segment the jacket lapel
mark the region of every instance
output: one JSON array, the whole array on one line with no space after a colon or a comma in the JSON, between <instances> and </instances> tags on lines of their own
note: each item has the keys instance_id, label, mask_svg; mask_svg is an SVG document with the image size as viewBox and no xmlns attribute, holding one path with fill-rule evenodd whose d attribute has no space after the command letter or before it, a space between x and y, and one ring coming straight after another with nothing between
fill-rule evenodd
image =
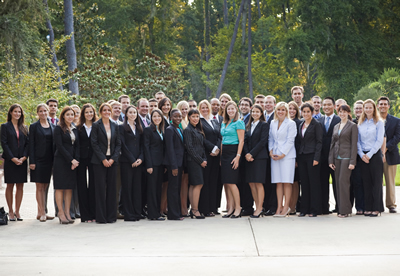
<instances>
[{"instance_id":1,"label":"jacket lapel","mask_svg":"<svg viewBox=\"0 0 400 276\"><path fill-rule=\"evenodd\" d=\"M102 119L101 119L99 123L100 125L100 130L101 128L103 132L106 136L107 137L106 129L105 129ZM111 121L110 120L110 128L112 128L111 124L112 125Z\"/></svg>"}]
</instances>

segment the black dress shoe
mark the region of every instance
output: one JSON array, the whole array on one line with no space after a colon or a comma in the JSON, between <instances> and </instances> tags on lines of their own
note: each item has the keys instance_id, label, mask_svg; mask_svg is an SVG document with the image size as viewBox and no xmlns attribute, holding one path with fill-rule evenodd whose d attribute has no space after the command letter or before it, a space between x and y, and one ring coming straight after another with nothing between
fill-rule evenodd
<instances>
[{"instance_id":1,"label":"black dress shoe","mask_svg":"<svg viewBox=\"0 0 400 276\"><path fill-rule=\"evenodd\" d=\"M306 214L305 213L301 213L297 216L300 217L305 217Z\"/></svg>"},{"instance_id":2,"label":"black dress shoe","mask_svg":"<svg viewBox=\"0 0 400 276\"><path fill-rule=\"evenodd\" d=\"M271 216L275 215L276 212L271 210L269 210L263 214L266 216Z\"/></svg>"},{"instance_id":3,"label":"black dress shoe","mask_svg":"<svg viewBox=\"0 0 400 276\"><path fill-rule=\"evenodd\" d=\"M337 209L333 209L335 210L330 211L330 213L338 213Z\"/></svg>"},{"instance_id":4,"label":"black dress shoe","mask_svg":"<svg viewBox=\"0 0 400 276\"><path fill-rule=\"evenodd\" d=\"M76 216L75 217L79 219L80 217L81 219L81 215L80 214L76 214Z\"/></svg>"},{"instance_id":5,"label":"black dress shoe","mask_svg":"<svg viewBox=\"0 0 400 276\"><path fill-rule=\"evenodd\" d=\"M254 211L255 210L242 210L241 215L242 216L249 216L253 215Z\"/></svg>"},{"instance_id":6,"label":"black dress shoe","mask_svg":"<svg viewBox=\"0 0 400 276\"><path fill-rule=\"evenodd\" d=\"M163 217L157 217L159 218L154 218L148 220L157 221L165 221L165 218Z\"/></svg>"},{"instance_id":7,"label":"black dress shoe","mask_svg":"<svg viewBox=\"0 0 400 276\"><path fill-rule=\"evenodd\" d=\"M389 208L389 213L397 213L397 210L394 208Z\"/></svg>"}]
</instances>

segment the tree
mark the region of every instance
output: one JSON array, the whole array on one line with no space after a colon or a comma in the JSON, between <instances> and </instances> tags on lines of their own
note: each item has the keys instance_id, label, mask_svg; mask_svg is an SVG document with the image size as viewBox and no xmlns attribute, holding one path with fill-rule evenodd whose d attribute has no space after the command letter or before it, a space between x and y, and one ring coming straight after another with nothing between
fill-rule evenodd
<instances>
[{"instance_id":1,"label":"tree","mask_svg":"<svg viewBox=\"0 0 400 276\"><path fill-rule=\"evenodd\" d=\"M64 11L65 17L64 21L65 29L65 34L71 38L66 41L66 50L67 54L68 68L69 72L74 72L77 67L77 61L75 45L74 30L73 7L72 0L64 0ZM78 82L70 77L68 86L72 94L79 95Z\"/></svg>"},{"instance_id":2,"label":"tree","mask_svg":"<svg viewBox=\"0 0 400 276\"><path fill-rule=\"evenodd\" d=\"M248 13L248 69L249 89L249 95L252 100L253 98L253 92L252 73L252 63L251 58L252 52L251 25L251 0L248 0L248 4L249 8Z\"/></svg>"}]
</instances>

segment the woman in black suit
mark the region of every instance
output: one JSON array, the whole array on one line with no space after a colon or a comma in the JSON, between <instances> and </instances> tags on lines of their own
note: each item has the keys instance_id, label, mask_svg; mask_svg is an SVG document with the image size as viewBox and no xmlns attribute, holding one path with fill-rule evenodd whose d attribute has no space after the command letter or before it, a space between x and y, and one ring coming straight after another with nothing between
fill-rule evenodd
<instances>
[{"instance_id":1,"label":"woman in black suit","mask_svg":"<svg viewBox=\"0 0 400 276\"><path fill-rule=\"evenodd\" d=\"M301 110L304 121L299 126L297 136L298 141L297 148L297 160L301 182L301 191L302 197L300 214L299 217L304 217L307 213L311 217L315 217L321 213L321 198L320 175L320 168L319 164L321 155L323 131L320 123L312 117L314 109L312 105L308 103L302 105Z\"/></svg>"},{"instance_id":2,"label":"woman in black suit","mask_svg":"<svg viewBox=\"0 0 400 276\"><path fill-rule=\"evenodd\" d=\"M92 125L91 142L94 154L93 154L91 162L93 165L96 187L95 193L96 197L96 223L112 223L116 222L117 207L116 192L116 180L117 174L116 163L118 160L121 150L121 143L118 125L110 120L111 112L111 107L109 103L104 103L100 106L99 113L101 118Z\"/></svg>"},{"instance_id":3,"label":"woman in black suit","mask_svg":"<svg viewBox=\"0 0 400 276\"><path fill-rule=\"evenodd\" d=\"M292 190L291 201L289 206L292 211L291 211L290 215L296 215L296 206L299 207L297 204L299 200L299 196L300 188L299 183L300 179L299 174L298 167L296 164L295 168L295 172L294 181L292 186ZM297 130L299 126L302 122L302 120L300 120L300 113L299 108L296 102L292 101L288 103L289 107L289 113L290 117L296 124ZM299 141L298 137L296 137L295 142L296 148Z\"/></svg>"},{"instance_id":4,"label":"woman in black suit","mask_svg":"<svg viewBox=\"0 0 400 276\"><path fill-rule=\"evenodd\" d=\"M54 158L54 174L53 176L56 202L58 209L58 217L61 224L66 224L75 222L71 218L69 210L71 205L72 191L77 185L77 168L79 164L79 138L77 130L73 124L75 113L71 107L67 106L63 108L63 109L60 115L60 119L59 124L55 127L53 136L56 147Z\"/></svg>"},{"instance_id":5,"label":"woman in black suit","mask_svg":"<svg viewBox=\"0 0 400 276\"><path fill-rule=\"evenodd\" d=\"M145 163L148 175L147 176L147 199L148 219L153 220L162 221L166 219L160 215L160 211L161 193L164 169L162 157L164 154L164 126L163 113L158 109L156 109L151 112L151 122L150 126L144 129L144 149Z\"/></svg>"},{"instance_id":6,"label":"woman in black suit","mask_svg":"<svg viewBox=\"0 0 400 276\"><path fill-rule=\"evenodd\" d=\"M251 110L251 116L247 125L246 128L245 138L243 151L246 159L246 183L249 183L254 201L256 205L256 209L250 217L255 218L259 218L262 213L264 198L264 186L266 177L265 170L267 166L268 151L266 147L268 139L269 131L268 125L265 121L263 109L259 104L254 104Z\"/></svg>"},{"instance_id":7,"label":"woman in black suit","mask_svg":"<svg viewBox=\"0 0 400 276\"><path fill-rule=\"evenodd\" d=\"M38 212L37 216L41 222L45 222L47 219L45 208L46 191L51 179L53 164L54 153L53 140L53 133L54 127L48 120L49 107L43 103L37 106L37 113L39 120L36 122L30 125L29 132L29 148L30 152L29 156L30 166L30 172L31 182L36 182L36 198L38 206Z\"/></svg>"},{"instance_id":8,"label":"woman in black suit","mask_svg":"<svg viewBox=\"0 0 400 276\"><path fill-rule=\"evenodd\" d=\"M10 221L16 221L14 220L22 221L19 213L23 195L23 187L25 182L27 182L27 161L29 150L29 145L28 130L24 123L24 115L22 107L18 104L14 104L8 109L7 119L7 123L1 125L1 144L3 151L2 157L4 158L4 179L7 184L6 193L6 199L9 210ZM13 205L13 193L14 185L16 185L16 192L15 199L16 205L14 212Z\"/></svg>"},{"instance_id":9,"label":"woman in black suit","mask_svg":"<svg viewBox=\"0 0 400 276\"><path fill-rule=\"evenodd\" d=\"M93 154L91 143L91 136L92 126L98 119L95 109L90 103L83 105L78 126L80 150L80 165L77 170L78 178L78 183L77 187L79 204L81 218L81 222L95 222L96 214L95 189L93 165L91 161Z\"/></svg>"},{"instance_id":10,"label":"woman in black suit","mask_svg":"<svg viewBox=\"0 0 400 276\"><path fill-rule=\"evenodd\" d=\"M172 124L166 129L165 134L165 144L166 150L164 158L164 165L167 165L168 177L167 202L168 206L168 220L184 220L181 214L180 201L180 188L182 175L182 171L184 159L184 153L185 151L182 130L179 128L182 118L181 112L177 109L173 109L171 112Z\"/></svg>"},{"instance_id":11,"label":"woman in black suit","mask_svg":"<svg viewBox=\"0 0 400 276\"><path fill-rule=\"evenodd\" d=\"M215 202L217 201L217 192L220 167L220 151L222 138L220 132L220 127L217 121L212 119L211 114L212 110L211 105L207 100L203 100L199 103L200 119L205 137L204 144L207 160L207 165L204 170L204 182L203 187L201 190L199 205L199 211L207 217L213 217L217 211Z\"/></svg>"},{"instance_id":12,"label":"woman in black suit","mask_svg":"<svg viewBox=\"0 0 400 276\"><path fill-rule=\"evenodd\" d=\"M121 141L121 155L120 159L121 165L121 183L122 189L121 193L124 211L124 221L139 221L141 218L141 208L142 210L141 195L142 165L143 159L142 134L143 132L140 119L137 110L134 106L131 105L126 108L123 124L119 126Z\"/></svg>"},{"instance_id":13,"label":"woman in black suit","mask_svg":"<svg viewBox=\"0 0 400 276\"><path fill-rule=\"evenodd\" d=\"M188 114L189 123L187 127L184 131L184 135L185 147L188 153L187 158L187 164L189 179L189 198L191 205L190 216L192 219L194 215L198 219L204 219L205 217L201 215L198 209L200 194L202 188L204 183L204 169L207 165L207 159L205 151L204 144L205 137L200 119L200 112L196 109L191 109Z\"/></svg>"}]
</instances>

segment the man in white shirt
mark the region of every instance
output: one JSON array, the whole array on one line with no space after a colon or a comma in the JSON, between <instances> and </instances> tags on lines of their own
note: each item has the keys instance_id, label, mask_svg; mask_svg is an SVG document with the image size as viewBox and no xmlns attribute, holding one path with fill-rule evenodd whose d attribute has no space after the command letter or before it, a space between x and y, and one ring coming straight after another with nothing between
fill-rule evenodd
<instances>
[{"instance_id":1,"label":"man in white shirt","mask_svg":"<svg viewBox=\"0 0 400 276\"><path fill-rule=\"evenodd\" d=\"M122 107L121 103L116 101L111 101L110 104L112 108L111 112L111 116L110 120L117 124L118 125L122 124L122 121L119 119L121 114Z\"/></svg>"},{"instance_id":2,"label":"man in white shirt","mask_svg":"<svg viewBox=\"0 0 400 276\"><path fill-rule=\"evenodd\" d=\"M255 103L253 104L257 104L261 106L264 111L265 109L265 96L260 94L256 96L255 99Z\"/></svg>"},{"instance_id":3,"label":"man in white shirt","mask_svg":"<svg viewBox=\"0 0 400 276\"><path fill-rule=\"evenodd\" d=\"M130 99L128 95L121 95L118 99L118 101L121 105L121 111L120 115L118 119L122 122L123 122L125 116L125 112L127 108L130 104Z\"/></svg>"},{"instance_id":4,"label":"man in white shirt","mask_svg":"<svg viewBox=\"0 0 400 276\"><path fill-rule=\"evenodd\" d=\"M165 93L162 91L160 91L156 93L154 97L155 97L155 98L158 102L162 99L166 97Z\"/></svg>"},{"instance_id":5,"label":"man in white shirt","mask_svg":"<svg viewBox=\"0 0 400 276\"><path fill-rule=\"evenodd\" d=\"M302 86L295 86L291 88L291 95L294 101L295 101L299 108L301 108L301 106L303 103L302 98L303 100L304 94L304 90Z\"/></svg>"},{"instance_id":6,"label":"man in white shirt","mask_svg":"<svg viewBox=\"0 0 400 276\"><path fill-rule=\"evenodd\" d=\"M217 121L219 125L221 125L223 118L218 114L220 109L220 103L219 99L215 98L211 99L210 101L212 112L212 119Z\"/></svg>"},{"instance_id":7,"label":"man in white shirt","mask_svg":"<svg viewBox=\"0 0 400 276\"><path fill-rule=\"evenodd\" d=\"M148 127L150 125L150 121L148 117L149 106L149 102L147 99L143 98L141 99L139 99L137 103L138 114L140 118L142 126L142 128Z\"/></svg>"},{"instance_id":8,"label":"man in white shirt","mask_svg":"<svg viewBox=\"0 0 400 276\"><path fill-rule=\"evenodd\" d=\"M149 102L149 113L148 111L149 116L149 118L153 110L158 108L158 101L154 98L152 98L148 100ZM149 119L151 119L150 117Z\"/></svg>"},{"instance_id":9,"label":"man in white shirt","mask_svg":"<svg viewBox=\"0 0 400 276\"><path fill-rule=\"evenodd\" d=\"M52 99L47 100L46 104L48 105L49 109L49 119L52 124L56 126L59 121L58 117L57 119L58 104L58 100L56 99L50 98Z\"/></svg>"},{"instance_id":10,"label":"man in white shirt","mask_svg":"<svg viewBox=\"0 0 400 276\"><path fill-rule=\"evenodd\" d=\"M273 119L274 115L274 111L276 104L276 98L274 97L275 96L269 95L265 97L265 109L264 114L266 122L268 122L268 123Z\"/></svg>"},{"instance_id":11,"label":"man in white shirt","mask_svg":"<svg viewBox=\"0 0 400 276\"><path fill-rule=\"evenodd\" d=\"M314 112L313 117L314 118L318 120L322 115L320 111L321 107L322 100L319 96L315 95L317 96L313 96L312 99L313 104L314 108Z\"/></svg>"}]
</instances>

